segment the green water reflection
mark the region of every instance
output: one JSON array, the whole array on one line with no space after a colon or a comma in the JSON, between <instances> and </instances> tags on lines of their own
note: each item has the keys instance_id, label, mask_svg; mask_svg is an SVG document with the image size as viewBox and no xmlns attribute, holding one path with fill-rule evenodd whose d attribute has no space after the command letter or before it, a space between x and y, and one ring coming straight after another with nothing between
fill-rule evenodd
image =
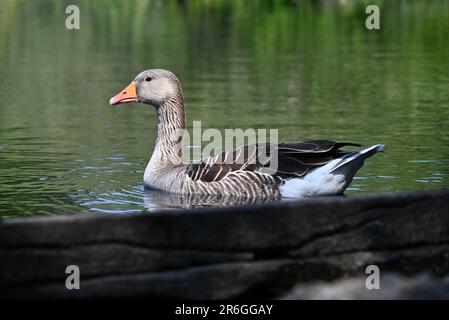
<instances>
[{"instance_id":1,"label":"green water reflection","mask_svg":"<svg viewBox=\"0 0 449 320\"><path fill-rule=\"evenodd\" d=\"M32 1L0 0L0 215L4 217L103 211L139 211L146 207L153 209L151 196L145 196L141 187L143 171L150 156L155 138L155 112L151 106L129 105L112 108L107 106L107 100L143 69L158 67L173 70L183 82L189 125L195 120L202 120L202 128L278 128L281 141L321 138L359 142L365 144L386 143L386 153L370 158L346 195L449 187L449 1L301 1L297 4L287 1L75 1L81 11L81 30L71 32L65 28L65 1ZM369 2L381 6L381 31L369 31L364 28L365 8Z\"/></svg>"}]
</instances>

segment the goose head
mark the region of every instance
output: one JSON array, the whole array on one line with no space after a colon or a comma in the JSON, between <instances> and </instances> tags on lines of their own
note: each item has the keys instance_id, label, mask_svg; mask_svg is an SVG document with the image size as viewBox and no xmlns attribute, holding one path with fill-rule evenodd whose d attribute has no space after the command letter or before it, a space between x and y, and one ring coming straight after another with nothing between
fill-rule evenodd
<instances>
[{"instance_id":1,"label":"goose head","mask_svg":"<svg viewBox=\"0 0 449 320\"><path fill-rule=\"evenodd\" d=\"M119 93L109 100L109 105L116 105L125 103L138 102L151 105L158 107L162 105L167 101L180 96L182 97L181 88L178 80L172 72L162 69L152 69L140 72L129 85Z\"/></svg>"}]
</instances>

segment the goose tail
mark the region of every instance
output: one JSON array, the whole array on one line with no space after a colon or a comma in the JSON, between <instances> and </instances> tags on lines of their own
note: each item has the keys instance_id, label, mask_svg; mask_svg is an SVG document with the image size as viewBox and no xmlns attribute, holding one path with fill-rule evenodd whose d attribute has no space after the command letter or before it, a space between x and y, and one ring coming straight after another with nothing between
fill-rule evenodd
<instances>
[{"instance_id":1,"label":"goose tail","mask_svg":"<svg viewBox=\"0 0 449 320\"><path fill-rule=\"evenodd\" d=\"M301 179L296 178L287 181L281 188L281 195L288 197L318 196L342 194L350 184L357 171L362 167L364 160L373 155L384 150L384 144L378 144L353 152L348 153L330 162L323 166L313 170Z\"/></svg>"},{"instance_id":2,"label":"goose tail","mask_svg":"<svg viewBox=\"0 0 449 320\"><path fill-rule=\"evenodd\" d=\"M338 159L341 160L335 164L329 173L339 174L337 173L345 173L353 167L358 167L354 170L356 171L363 165L363 161L367 158L373 155L378 152L384 152L385 144L378 144L371 146L358 151L352 152ZM358 163L360 163L360 166L357 166Z\"/></svg>"},{"instance_id":3,"label":"goose tail","mask_svg":"<svg viewBox=\"0 0 449 320\"><path fill-rule=\"evenodd\" d=\"M333 176L344 176L344 183L342 189L339 193L343 193L345 190L351 183L354 177L357 172L364 164L364 160L372 156L378 152L384 152L385 144L378 144L347 154L337 160L341 161L336 162L334 166L329 170L329 174Z\"/></svg>"}]
</instances>

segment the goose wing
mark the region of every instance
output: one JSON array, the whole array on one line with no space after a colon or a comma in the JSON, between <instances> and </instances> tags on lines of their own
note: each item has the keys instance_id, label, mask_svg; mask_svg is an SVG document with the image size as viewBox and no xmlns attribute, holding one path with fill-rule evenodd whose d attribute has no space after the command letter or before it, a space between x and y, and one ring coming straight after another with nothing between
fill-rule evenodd
<instances>
[{"instance_id":1,"label":"goose wing","mask_svg":"<svg viewBox=\"0 0 449 320\"><path fill-rule=\"evenodd\" d=\"M186 170L186 174L194 181L213 182L219 181L226 177L232 172L238 171L263 172L283 179L287 179L304 176L311 169L324 165L333 160L347 153L340 149L345 146L355 146L360 147L361 145L354 143L340 143L327 140L311 140L302 142L292 143L270 144L261 144L244 146L235 150L228 150L211 157L205 158L194 162L189 165Z\"/></svg>"}]
</instances>

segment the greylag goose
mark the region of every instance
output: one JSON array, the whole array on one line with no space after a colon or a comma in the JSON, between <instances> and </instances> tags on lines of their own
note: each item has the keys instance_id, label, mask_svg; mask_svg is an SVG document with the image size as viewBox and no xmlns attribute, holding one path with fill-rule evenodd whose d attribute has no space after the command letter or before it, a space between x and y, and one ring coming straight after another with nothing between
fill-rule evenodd
<instances>
[{"instance_id":1,"label":"greylag goose","mask_svg":"<svg viewBox=\"0 0 449 320\"><path fill-rule=\"evenodd\" d=\"M161 69L151 69L142 72L121 92L109 100L110 105L135 102L153 105L156 109L158 117L157 137L153 153L144 173L144 188L155 189L181 194L214 195L222 195L248 198L263 197L294 197L331 195L342 194L349 185L358 169L362 166L365 159L382 150L384 145L378 144L352 152L345 152L341 148L347 146L362 146L354 143L342 143L325 140L315 140L293 143L247 145L236 150L225 151L214 156L205 158L189 163L185 161L181 145L182 135L186 126L183 94L179 80L172 72Z\"/></svg>"}]
</instances>

